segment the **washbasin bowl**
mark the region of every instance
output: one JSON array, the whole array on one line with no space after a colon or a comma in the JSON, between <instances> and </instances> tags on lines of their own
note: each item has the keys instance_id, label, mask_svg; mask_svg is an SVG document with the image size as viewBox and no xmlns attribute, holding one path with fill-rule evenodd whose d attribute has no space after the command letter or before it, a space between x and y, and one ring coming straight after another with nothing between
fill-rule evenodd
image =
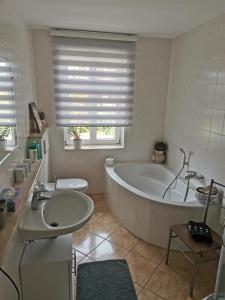
<instances>
[{"instance_id":1,"label":"washbasin bowl","mask_svg":"<svg viewBox=\"0 0 225 300\"><path fill-rule=\"evenodd\" d=\"M32 210L29 208L21 220L19 224L19 229L22 240L32 240L49 238L67 234L71 233L79 229L87 223L91 217L94 210L94 203L90 197L80 192L72 191L62 191L53 193L50 199L46 201L41 204L38 210Z\"/></svg>"},{"instance_id":2,"label":"washbasin bowl","mask_svg":"<svg viewBox=\"0 0 225 300\"><path fill-rule=\"evenodd\" d=\"M71 191L63 191L65 192L60 192L52 194L51 200L45 202L43 206L42 215L43 213L43 219L48 226L62 228L73 227L73 231L78 229L82 227L89 220L93 210L93 203L91 199L83 193Z\"/></svg>"}]
</instances>

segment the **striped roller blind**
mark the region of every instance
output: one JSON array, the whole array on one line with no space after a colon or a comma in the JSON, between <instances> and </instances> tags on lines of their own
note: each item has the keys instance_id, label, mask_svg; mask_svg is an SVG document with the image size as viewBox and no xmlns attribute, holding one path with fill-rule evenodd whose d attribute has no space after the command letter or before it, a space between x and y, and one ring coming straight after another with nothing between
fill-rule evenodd
<instances>
[{"instance_id":1,"label":"striped roller blind","mask_svg":"<svg viewBox=\"0 0 225 300\"><path fill-rule=\"evenodd\" d=\"M15 126L16 124L16 113L14 97L13 81L12 74L11 64L8 62L4 60L0 59L0 126Z\"/></svg>"},{"instance_id":2,"label":"striped roller blind","mask_svg":"<svg viewBox=\"0 0 225 300\"><path fill-rule=\"evenodd\" d=\"M135 52L135 42L130 42L83 38L69 37L57 37L52 37L53 49L53 58L55 97L56 124L63 127L74 126L109 126L122 127L132 125L133 98L134 82Z\"/></svg>"}]
</instances>

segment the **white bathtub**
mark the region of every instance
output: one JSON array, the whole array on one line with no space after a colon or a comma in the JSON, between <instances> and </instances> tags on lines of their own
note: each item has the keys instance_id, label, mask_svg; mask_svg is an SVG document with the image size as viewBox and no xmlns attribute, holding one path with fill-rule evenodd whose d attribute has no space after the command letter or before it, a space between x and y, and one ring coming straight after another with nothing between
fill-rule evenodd
<instances>
[{"instance_id":1,"label":"white bathtub","mask_svg":"<svg viewBox=\"0 0 225 300\"><path fill-rule=\"evenodd\" d=\"M175 176L163 166L149 163L119 163L112 167L105 167L106 171L106 197L108 205L115 217L130 231L142 239L153 244L163 247L167 246L169 230L170 225L178 223L184 223L190 220L202 220L204 209L202 205L195 199L194 190L189 189L187 200L184 203L184 197L186 189L186 184L179 180L177 182L176 188L168 192L163 200L163 194L166 188Z\"/></svg>"}]
</instances>

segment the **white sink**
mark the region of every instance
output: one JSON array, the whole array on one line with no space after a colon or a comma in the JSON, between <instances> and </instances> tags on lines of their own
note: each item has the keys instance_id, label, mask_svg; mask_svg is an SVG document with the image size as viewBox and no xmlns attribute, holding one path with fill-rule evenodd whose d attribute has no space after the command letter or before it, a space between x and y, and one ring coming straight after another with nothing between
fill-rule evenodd
<instances>
[{"instance_id":1,"label":"white sink","mask_svg":"<svg viewBox=\"0 0 225 300\"><path fill-rule=\"evenodd\" d=\"M82 193L73 191L63 191L61 192L56 192L52 194L51 199L46 201L41 204L38 210L33 210L29 207L24 214L19 224L19 229L22 240L32 240L49 238L67 234L71 233L77 230L86 224L90 219L94 209L94 204L90 197Z\"/></svg>"}]
</instances>

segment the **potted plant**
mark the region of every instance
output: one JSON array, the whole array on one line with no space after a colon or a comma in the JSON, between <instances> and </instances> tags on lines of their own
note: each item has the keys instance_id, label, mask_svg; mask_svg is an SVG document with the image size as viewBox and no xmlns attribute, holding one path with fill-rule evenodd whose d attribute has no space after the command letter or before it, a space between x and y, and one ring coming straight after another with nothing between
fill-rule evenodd
<instances>
[{"instance_id":1,"label":"potted plant","mask_svg":"<svg viewBox=\"0 0 225 300\"><path fill-rule=\"evenodd\" d=\"M168 146L165 142L159 141L160 142L156 142L154 145L154 150L159 151L161 151L166 152L168 148Z\"/></svg>"},{"instance_id":2,"label":"potted plant","mask_svg":"<svg viewBox=\"0 0 225 300\"><path fill-rule=\"evenodd\" d=\"M8 126L0 126L0 149L5 149L7 142L6 137L8 137L10 133L10 127Z\"/></svg>"},{"instance_id":3,"label":"potted plant","mask_svg":"<svg viewBox=\"0 0 225 300\"><path fill-rule=\"evenodd\" d=\"M166 159L166 152L168 148L168 146L165 142L161 141L159 141L154 144L154 150L152 156L152 160L157 163L165 163Z\"/></svg>"},{"instance_id":4,"label":"potted plant","mask_svg":"<svg viewBox=\"0 0 225 300\"><path fill-rule=\"evenodd\" d=\"M87 128L83 127L77 127L73 126L68 128L68 132L72 140L73 140L75 150L76 149L80 149L82 144L81 134L87 132Z\"/></svg>"}]
</instances>

